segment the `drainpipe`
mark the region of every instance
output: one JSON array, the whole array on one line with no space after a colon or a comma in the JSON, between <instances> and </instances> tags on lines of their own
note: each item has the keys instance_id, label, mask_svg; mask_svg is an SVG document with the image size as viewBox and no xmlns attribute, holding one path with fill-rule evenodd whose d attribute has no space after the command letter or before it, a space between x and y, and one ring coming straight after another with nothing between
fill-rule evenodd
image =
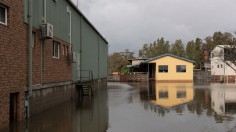
<instances>
[{"instance_id":1,"label":"drainpipe","mask_svg":"<svg viewBox=\"0 0 236 132\"><path fill-rule=\"evenodd\" d=\"M79 69L76 70L80 70L81 70L82 65L81 67L82 57L82 50L83 36L83 17L81 14L80 19L80 48L79 46L80 50L79 52L80 56L79 54L80 58L79 61L81 61L76 63L79 63ZM79 71L78 76L79 76L79 80L81 80L81 75L80 71Z\"/></svg>"},{"instance_id":2,"label":"drainpipe","mask_svg":"<svg viewBox=\"0 0 236 132\"><path fill-rule=\"evenodd\" d=\"M46 0L44 0L44 13L43 11L44 15L43 13L44 19L44 23L46 23Z\"/></svg>"},{"instance_id":3,"label":"drainpipe","mask_svg":"<svg viewBox=\"0 0 236 132\"><path fill-rule=\"evenodd\" d=\"M44 63L44 47L45 39L42 39L41 44L41 85L43 85L43 77ZM46 19L47 16L46 15L47 11L46 13L46 9L47 5L46 7L47 3L46 5L46 0L44 0L43 3L43 23L45 24L47 22Z\"/></svg>"},{"instance_id":4,"label":"drainpipe","mask_svg":"<svg viewBox=\"0 0 236 132\"><path fill-rule=\"evenodd\" d=\"M69 7L67 7L67 14L68 12L70 16L68 17L70 17L70 21L69 34L70 40L69 38L70 47L69 52L71 53L72 46L71 45L71 11Z\"/></svg>"},{"instance_id":5,"label":"drainpipe","mask_svg":"<svg viewBox=\"0 0 236 132\"><path fill-rule=\"evenodd\" d=\"M28 47L28 96L27 94L28 106L27 116L29 119L30 113L29 114L30 108L30 98L32 94L32 0L28 0L29 4L28 2L29 5L28 6L29 11L28 16L28 27L29 25L28 34L29 35L28 38L29 36L28 40L29 38L28 42L29 40Z\"/></svg>"}]
</instances>

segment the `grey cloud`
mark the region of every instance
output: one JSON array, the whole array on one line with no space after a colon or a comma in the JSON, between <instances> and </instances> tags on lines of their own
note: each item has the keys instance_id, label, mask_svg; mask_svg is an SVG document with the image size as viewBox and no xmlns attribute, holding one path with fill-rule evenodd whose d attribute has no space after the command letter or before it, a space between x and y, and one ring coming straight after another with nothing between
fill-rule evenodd
<instances>
[{"instance_id":1,"label":"grey cloud","mask_svg":"<svg viewBox=\"0 0 236 132\"><path fill-rule=\"evenodd\" d=\"M110 44L109 52L121 51L127 48L137 53L144 43L150 43L156 40L157 38L162 37L173 42L177 39L181 39L185 42L189 41L197 37L204 38L209 35L211 35L216 31L235 31L236 27L236 17L233 12L236 12L236 0L163 0L79 0L79 7L86 16L109 42Z\"/></svg>"}]
</instances>

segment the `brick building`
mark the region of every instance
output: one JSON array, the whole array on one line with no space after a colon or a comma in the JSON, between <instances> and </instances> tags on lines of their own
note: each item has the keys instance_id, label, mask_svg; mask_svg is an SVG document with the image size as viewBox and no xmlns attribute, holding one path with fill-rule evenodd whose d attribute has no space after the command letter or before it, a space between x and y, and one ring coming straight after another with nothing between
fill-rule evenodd
<instances>
[{"instance_id":1,"label":"brick building","mask_svg":"<svg viewBox=\"0 0 236 132\"><path fill-rule=\"evenodd\" d=\"M23 20L23 0L16 1L6 0L1 0L0 3L0 127L4 127L8 125L9 121L20 120L24 118L24 110L25 92L27 84L27 35L27 30Z\"/></svg>"},{"instance_id":2,"label":"brick building","mask_svg":"<svg viewBox=\"0 0 236 132\"><path fill-rule=\"evenodd\" d=\"M29 8L29 0L19 0L15 1L7 0L1 0L0 3L0 129L7 126L16 121L23 120L29 109L31 116L46 109L66 101L74 97L76 89L75 84L79 81L84 73L77 71L83 71L88 70L94 73L94 77L97 87L106 83L107 69L106 71L107 65L108 43L95 28L71 1L65 0L60 1L36 0L32 0L32 15L30 15ZM53 26L53 32L50 39L42 38L43 31L42 26L45 24L49 24ZM69 54L72 50L77 55L75 63L70 63L69 58ZM27 97L32 84L32 93L29 101ZM29 15L32 20L32 32L29 32L30 26ZM31 61L28 60L32 60L32 71L29 65ZM32 59L29 56L32 51ZM30 74L32 73L32 78L31 80ZM30 39L33 42L30 44Z\"/></svg>"}]
</instances>

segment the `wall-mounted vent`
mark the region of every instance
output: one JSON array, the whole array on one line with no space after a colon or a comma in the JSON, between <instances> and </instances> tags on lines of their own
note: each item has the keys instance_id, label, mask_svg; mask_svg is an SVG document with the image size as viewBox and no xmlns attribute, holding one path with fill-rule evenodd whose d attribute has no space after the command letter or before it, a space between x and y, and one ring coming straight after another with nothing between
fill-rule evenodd
<instances>
[{"instance_id":1,"label":"wall-mounted vent","mask_svg":"<svg viewBox=\"0 0 236 132\"><path fill-rule=\"evenodd\" d=\"M76 53L74 52L70 52L69 55L69 62L71 63L75 63L76 61Z\"/></svg>"},{"instance_id":2,"label":"wall-mounted vent","mask_svg":"<svg viewBox=\"0 0 236 132\"><path fill-rule=\"evenodd\" d=\"M52 39L53 37L53 25L49 23L44 23L46 24L42 24L42 38L47 39Z\"/></svg>"}]
</instances>

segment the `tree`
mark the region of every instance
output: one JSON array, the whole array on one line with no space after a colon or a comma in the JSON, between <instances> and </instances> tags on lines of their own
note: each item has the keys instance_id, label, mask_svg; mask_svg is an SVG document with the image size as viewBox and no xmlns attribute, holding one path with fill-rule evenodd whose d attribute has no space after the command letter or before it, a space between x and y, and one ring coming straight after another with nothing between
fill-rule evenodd
<instances>
[{"instance_id":1,"label":"tree","mask_svg":"<svg viewBox=\"0 0 236 132\"><path fill-rule=\"evenodd\" d=\"M195 45L194 41L189 41L186 46L186 57L191 60L195 60L195 54L194 56L195 49Z\"/></svg>"},{"instance_id":2,"label":"tree","mask_svg":"<svg viewBox=\"0 0 236 132\"><path fill-rule=\"evenodd\" d=\"M181 39L177 40L176 40L174 44L171 45L171 54L178 55L176 56L184 57L185 55L185 50L184 45L181 40Z\"/></svg>"},{"instance_id":3,"label":"tree","mask_svg":"<svg viewBox=\"0 0 236 132\"><path fill-rule=\"evenodd\" d=\"M120 72L122 74L126 74L127 70L127 66L129 63L128 59L129 60L130 59L134 59L134 52L130 52L129 49L125 49L125 51L123 52L117 52L112 54L108 56L109 72L109 73L116 72Z\"/></svg>"},{"instance_id":4,"label":"tree","mask_svg":"<svg viewBox=\"0 0 236 132\"><path fill-rule=\"evenodd\" d=\"M236 40L231 33L227 32L223 33L219 32L215 32L212 37L210 36L209 36L205 38L206 44L205 42L204 47L210 51L211 51L218 45L226 45L228 46L224 46L223 50L225 51L223 52L213 53L219 55L218 57L221 58L221 61L225 61L226 64L236 71L236 69L235 69L231 66L234 65L236 66L236 49L235 51L236 45Z\"/></svg>"},{"instance_id":5,"label":"tree","mask_svg":"<svg viewBox=\"0 0 236 132\"><path fill-rule=\"evenodd\" d=\"M152 43L148 44L144 44L142 49L140 50L139 51L139 57L144 58L149 58L161 55L162 54L168 53L170 49L169 41L165 41L163 37L161 38L159 40L159 38L155 41Z\"/></svg>"},{"instance_id":6,"label":"tree","mask_svg":"<svg viewBox=\"0 0 236 132\"><path fill-rule=\"evenodd\" d=\"M194 62L195 60L195 68L201 68L201 63L203 59L203 50L202 46L203 44L201 39L200 38L196 38L195 43L194 53L195 57Z\"/></svg>"}]
</instances>

